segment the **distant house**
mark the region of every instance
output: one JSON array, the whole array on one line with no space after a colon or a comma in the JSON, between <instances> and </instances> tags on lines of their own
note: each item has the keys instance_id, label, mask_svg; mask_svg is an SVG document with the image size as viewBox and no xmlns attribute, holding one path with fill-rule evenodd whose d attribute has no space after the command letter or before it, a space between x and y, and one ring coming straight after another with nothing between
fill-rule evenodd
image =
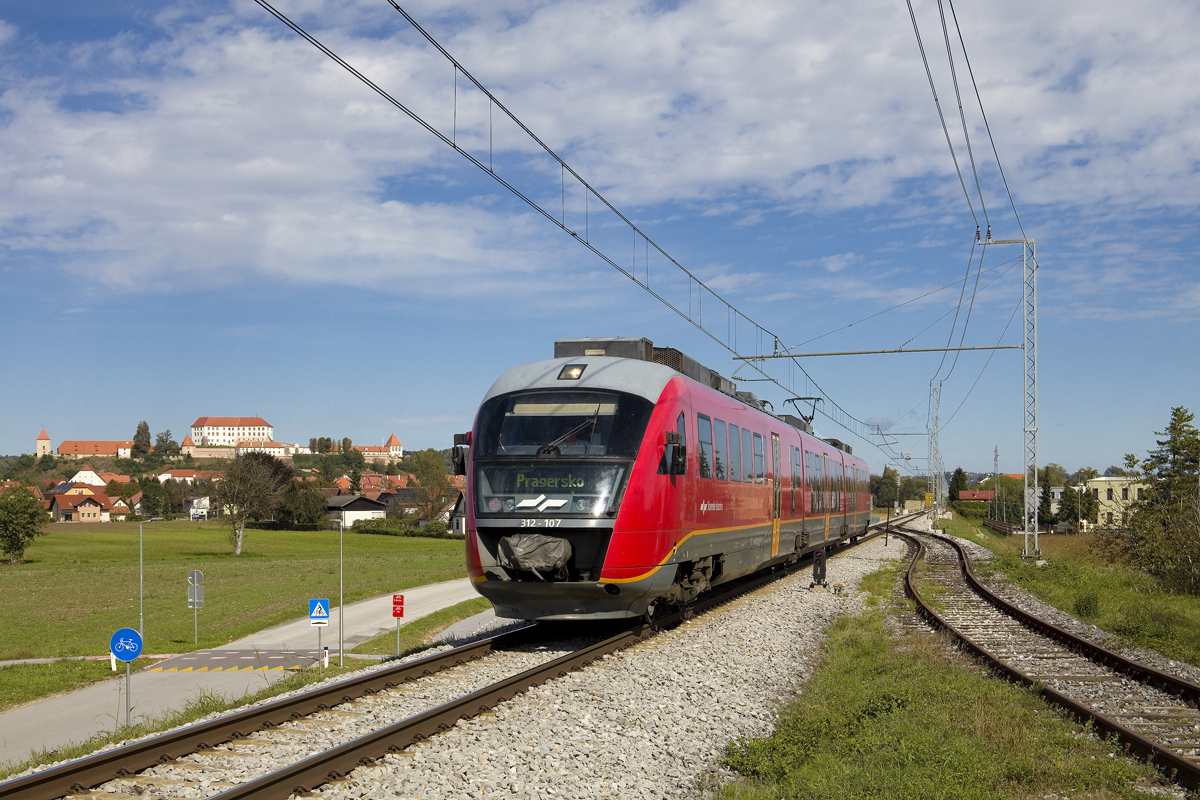
<instances>
[{"instance_id":1,"label":"distant house","mask_svg":"<svg viewBox=\"0 0 1200 800\"><path fill-rule=\"evenodd\" d=\"M383 446L364 446L354 445L353 449L363 454L364 460L371 462L385 462L393 460L400 460L403 456L403 447L393 432Z\"/></svg>"},{"instance_id":2,"label":"distant house","mask_svg":"<svg viewBox=\"0 0 1200 800\"><path fill-rule=\"evenodd\" d=\"M217 516L217 508L210 496L190 496L184 499L184 511L192 520L208 519Z\"/></svg>"},{"instance_id":3,"label":"distant house","mask_svg":"<svg viewBox=\"0 0 1200 800\"><path fill-rule=\"evenodd\" d=\"M199 480L220 480L224 474L222 471L210 470L171 469L154 477L161 483L165 483L168 480L175 480L190 485Z\"/></svg>"},{"instance_id":4,"label":"distant house","mask_svg":"<svg viewBox=\"0 0 1200 800\"><path fill-rule=\"evenodd\" d=\"M70 480L73 483L85 483L94 486L105 487L110 483L114 481L118 483L131 483L131 477L114 473L102 472L97 473L87 466L77 472Z\"/></svg>"},{"instance_id":5,"label":"distant house","mask_svg":"<svg viewBox=\"0 0 1200 800\"><path fill-rule=\"evenodd\" d=\"M130 507L124 500L118 499L113 501L110 513L110 520L116 522L123 521L133 513Z\"/></svg>"},{"instance_id":6,"label":"distant house","mask_svg":"<svg viewBox=\"0 0 1200 800\"><path fill-rule=\"evenodd\" d=\"M198 418L191 426L190 437L194 443L198 442L200 447L227 446L234 446L243 441L273 441L273 427L260 417L214 417L204 416Z\"/></svg>"},{"instance_id":7,"label":"distant house","mask_svg":"<svg viewBox=\"0 0 1200 800\"><path fill-rule=\"evenodd\" d=\"M994 490L964 490L959 490L959 500L982 501L990 502L994 500L995 493Z\"/></svg>"},{"instance_id":8,"label":"distant house","mask_svg":"<svg viewBox=\"0 0 1200 800\"><path fill-rule=\"evenodd\" d=\"M58 456L71 457L80 459L97 456L104 456L118 458L130 458L134 441L69 440L61 443L58 449Z\"/></svg>"},{"instance_id":9,"label":"distant house","mask_svg":"<svg viewBox=\"0 0 1200 800\"><path fill-rule=\"evenodd\" d=\"M52 496L49 510L55 522L110 522L111 502L105 495L81 494L57 494Z\"/></svg>"},{"instance_id":10,"label":"distant house","mask_svg":"<svg viewBox=\"0 0 1200 800\"><path fill-rule=\"evenodd\" d=\"M340 495L326 499L327 515L330 521L335 522L340 521L344 528L350 528L354 522L360 520L381 519L385 517L386 507L384 503L359 495Z\"/></svg>"}]
</instances>

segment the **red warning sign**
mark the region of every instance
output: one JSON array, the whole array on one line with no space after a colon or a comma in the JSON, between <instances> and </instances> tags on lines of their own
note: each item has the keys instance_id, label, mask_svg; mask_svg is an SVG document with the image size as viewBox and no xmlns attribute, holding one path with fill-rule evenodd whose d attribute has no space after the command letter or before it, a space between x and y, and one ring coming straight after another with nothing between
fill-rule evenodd
<instances>
[{"instance_id":1,"label":"red warning sign","mask_svg":"<svg viewBox=\"0 0 1200 800\"><path fill-rule=\"evenodd\" d=\"M393 618L402 618L404 615L404 596L401 594L393 594Z\"/></svg>"}]
</instances>

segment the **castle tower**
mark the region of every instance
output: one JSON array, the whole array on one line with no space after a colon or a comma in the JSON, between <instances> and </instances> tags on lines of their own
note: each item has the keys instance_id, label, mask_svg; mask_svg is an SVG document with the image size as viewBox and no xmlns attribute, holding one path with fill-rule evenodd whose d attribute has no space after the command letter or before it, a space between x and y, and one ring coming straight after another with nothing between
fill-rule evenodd
<instances>
[{"instance_id":1,"label":"castle tower","mask_svg":"<svg viewBox=\"0 0 1200 800\"><path fill-rule=\"evenodd\" d=\"M43 426L36 440L36 453L39 458L44 455L48 455L52 454L52 450L50 438Z\"/></svg>"},{"instance_id":2,"label":"castle tower","mask_svg":"<svg viewBox=\"0 0 1200 800\"><path fill-rule=\"evenodd\" d=\"M385 444L391 457L398 458L402 457L402 448L401 443L393 432Z\"/></svg>"}]
</instances>

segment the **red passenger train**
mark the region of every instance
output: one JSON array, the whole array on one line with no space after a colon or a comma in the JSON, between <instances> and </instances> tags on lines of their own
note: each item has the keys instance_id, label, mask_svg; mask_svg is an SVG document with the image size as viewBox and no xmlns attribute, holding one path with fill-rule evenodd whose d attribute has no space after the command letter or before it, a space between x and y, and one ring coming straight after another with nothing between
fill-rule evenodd
<instances>
[{"instance_id":1,"label":"red passenger train","mask_svg":"<svg viewBox=\"0 0 1200 800\"><path fill-rule=\"evenodd\" d=\"M556 341L554 359L516 367L503 374L486 394L471 433L456 438L455 461L467 478L464 506L468 572L477 590L494 604L498 616L542 620L643 617L665 606L680 605L713 586L866 532L870 508L868 466L841 443L816 438L800 418L768 414L751 394L734 392L733 384L675 350L655 347L645 339L577 339Z\"/></svg>"}]
</instances>

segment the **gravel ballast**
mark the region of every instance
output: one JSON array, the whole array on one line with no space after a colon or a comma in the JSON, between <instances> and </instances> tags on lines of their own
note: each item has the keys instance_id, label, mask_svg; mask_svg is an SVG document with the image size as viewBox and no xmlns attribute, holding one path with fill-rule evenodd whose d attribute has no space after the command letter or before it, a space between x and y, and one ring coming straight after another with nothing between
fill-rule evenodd
<instances>
[{"instance_id":1,"label":"gravel ballast","mask_svg":"<svg viewBox=\"0 0 1200 800\"><path fill-rule=\"evenodd\" d=\"M794 696L819 659L822 632L838 615L862 611L859 580L904 553L902 545L875 539L828 561L827 583L845 586L841 595L809 590L810 576L806 571L706 614L633 648L601 659L591 667L540 686L482 716L458 723L452 730L391 756L315 792L328 800L351 798L696 798L735 776L719 763L728 741L770 734L777 710Z\"/></svg>"}]
</instances>

